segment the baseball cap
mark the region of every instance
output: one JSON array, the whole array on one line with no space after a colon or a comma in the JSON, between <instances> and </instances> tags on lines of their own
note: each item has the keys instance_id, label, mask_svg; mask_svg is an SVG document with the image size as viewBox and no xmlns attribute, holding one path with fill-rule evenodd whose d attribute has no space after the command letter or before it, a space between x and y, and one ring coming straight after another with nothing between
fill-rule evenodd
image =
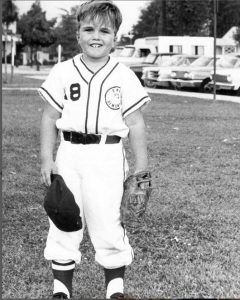
<instances>
[{"instance_id":1,"label":"baseball cap","mask_svg":"<svg viewBox=\"0 0 240 300\"><path fill-rule=\"evenodd\" d=\"M52 221L58 229L68 232L77 231L82 228L82 221L80 215L80 211L79 207L75 201L74 197L72 193L66 185L61 175L55 174L51 174L51 184L48 189L48 190L44 199L44 208L47 214Z\"/></svg>"}]
</instances>

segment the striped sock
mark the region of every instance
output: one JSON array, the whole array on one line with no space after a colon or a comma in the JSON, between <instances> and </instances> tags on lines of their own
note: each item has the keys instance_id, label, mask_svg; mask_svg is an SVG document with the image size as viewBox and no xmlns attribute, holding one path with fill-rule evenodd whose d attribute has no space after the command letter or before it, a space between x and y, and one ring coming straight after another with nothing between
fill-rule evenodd
<instances>
[{"instance_id":1,"label":"striped sock","mask_svg":"<svg viewBox=\"0 0 240 300\"><path fill-rule=\"evenodd\" d=\"M108 269L104 268L105 276L105 282L107 290L106 297L108 300L112 294L117 293L123 293L124 289L123 282L125 270L125 266L122 267L113 269Z\"/></svg>"},{"instance_id":2,"label":"striped sock","mask_svg":"<svg viewBox=\"0 0 240 300\"><path fill-rule=\"evenodd\" d=\"M72 284L73 274L75 267L75 262L71 260L66 261L66 260L61 261L57 260L52 260L52 268L54 279L54 294L60 292L65 293L68 297L69 299L72 295Z\"/></svg>"}]
</instances>

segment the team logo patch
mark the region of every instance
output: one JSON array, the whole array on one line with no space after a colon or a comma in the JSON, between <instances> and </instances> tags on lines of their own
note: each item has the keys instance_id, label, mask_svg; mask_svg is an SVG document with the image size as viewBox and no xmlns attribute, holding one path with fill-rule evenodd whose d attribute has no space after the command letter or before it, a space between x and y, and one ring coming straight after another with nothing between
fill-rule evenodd
<instances>
[{"instance_id":1,"label":"team logo patch","mask_svg":"<svg viewBox=\"0 0 240 300\"><path fill-rule=\"evenodd\" d=\"M107 90L106 94L105 95L105 101L109 108L113 109L114 110L118 110L120 108L121 100L121 91L120 87L116 86Z\"/></svg>"}]
</instances>

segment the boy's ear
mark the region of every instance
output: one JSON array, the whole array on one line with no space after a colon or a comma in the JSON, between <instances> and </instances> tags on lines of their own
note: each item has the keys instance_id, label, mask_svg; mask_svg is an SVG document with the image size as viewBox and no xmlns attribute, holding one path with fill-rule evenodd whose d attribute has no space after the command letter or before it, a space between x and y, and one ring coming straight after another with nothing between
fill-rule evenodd
<instances>
[{"instance_id":1,"label":"boy's ear","mask_svg":"<svg viewBox=\"0 0 240 300\"><path fill-rule=\"evenodd\" d=\"M116 48L117 36L115 35L113 42L113 46L110 52L110 53L114 52L115 48Z\"/></svg>"},{"instance_id":2,"label":"boy's ear","mask_svg":"<svg viewBox=\"0 0 240 300\"><path fill-rule=\"evenodd\" d=\"M78 43L79 41L79 29L76 33L76 37Z\"/></svg>"}]
</instances>

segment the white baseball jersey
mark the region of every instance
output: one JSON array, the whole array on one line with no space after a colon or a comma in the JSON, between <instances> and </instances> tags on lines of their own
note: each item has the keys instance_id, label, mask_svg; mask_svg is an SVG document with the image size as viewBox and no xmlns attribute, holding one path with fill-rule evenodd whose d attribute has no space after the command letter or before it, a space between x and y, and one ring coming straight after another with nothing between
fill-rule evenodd
<instances>
[{"instance_id":1,"label":"white baseball jersey","mask_svg":"<svg viewBox=\"0 0 240 300\"><path fill-rule=\"evenodd\" d=\"M117 60L110 56L108 61L101 69L94 73L87 67L82 58L82 54L78 54L72 59L56 64L51 71L48 77L39 90L40 95L46 100L62 114L60 119L56 123L57 128L61 130L87 133L100 134L117 135L121 137L126 137L128 133L128 128L123 119L129 114L142 106L151 99L148 95L133 72L124 65L116 61Z\"/></svg>"}]
</instances>

